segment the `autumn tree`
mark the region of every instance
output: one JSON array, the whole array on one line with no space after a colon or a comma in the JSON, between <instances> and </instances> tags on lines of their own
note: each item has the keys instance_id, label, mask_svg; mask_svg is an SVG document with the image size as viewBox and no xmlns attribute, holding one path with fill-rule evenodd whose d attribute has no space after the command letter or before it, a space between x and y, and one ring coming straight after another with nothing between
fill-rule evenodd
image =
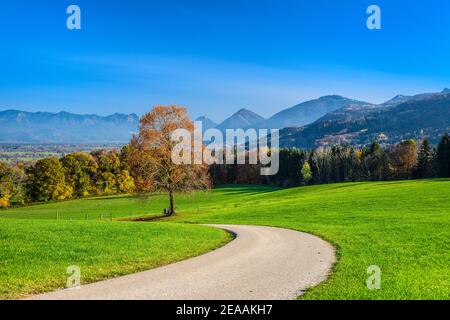
<instances>
[{"instance_id":1,"label":"autumn tree","mask_svg":"<svg viewBox=\"0 0 450 320\"><path fill-rule=\"evenodd\" d=\"M118 191L121 193L129 194L134 192L135 190L135 185L134 180L130 174L128 170L121 170L117 177L116 178Z\"/></svg>"},{"instance_id":2,"label":"autumn tree","mask_svg":"<svg viewBox=\"0 0 450 320\"><path fill-rule=\"evenodd\" d=\"M109 151L102 150L93 153L98 165L98 170L95 178L97 191L100 194L106 195L110 195L114 194L118 192L118 185L116 179L120 172L121 166L119 156L116 151Z\"/></svg>"},{"instance_id":3,"label":"autumn tree","mask_svg":"<svg viewBox=\"0 0 450 320\"><path fill-rule=\"evenodd\" d=\"M94 177L94 181L96 188L96 194L109 195L119 193L130 193L134 192L135 188L134 180L131 176L127 165L122 160L124 159L121 154L117 151L98 150L91 153L97 164L97 171Z\"/></svg>"},{"instance_id":4,"label":"autumn tree","mask_svg":"<svg viewBox=\"0 0 450 320\"><path fill-rule=\"evenodd\" d=\"M61 161L64 169L66 183L70 185L74 191L74 194L79 197L85 197L89 195L93 186L92 182L95 174L96 174L98 166L94 158L90 154L78 152L66 155Z\"/></svg>"},{"instance_id":5,"label":"autumn tree","mask_svg":"<svg viewBox=\"0 0 450 320\"><path fill-rule=\"evenodd\" d=\"M184 129L193 134L193 125L185 108L174 106L155 106L153 110L142 117L140 121L140 130L138 134L133 137L130 143L129 155L130 167L132 175L135 179L138 190L142 192L148 192L161 191L168 192L169 196L169 206L167 214L172 215L175 213L174 192L179 191L186 191L196 189L208 188L210 184L207 165L201 164L194 164L193 162L182 164L177 164L172 161L172 154L177 143L172 140L172 133L178 129ZM191 154L191 161L194 156Z\"/></svg>"},{"instance_id":6,"label":"autumn tree","mask_svg":"<svg viewBox=\"0 0 450 320\"><path fill-rule=\"evenodd\" d=\"M12 193L9 201L11 205L22 205L26 202L25 185L26 178L25 169L25 165L20 162L10 166L10 175L12 183Z\"/></svg>"},{"instance_id":7,"label":"autumn tree","mask_svg":"<svg viewBox=\"0 0 450 320\"><path fill-rule=\"evenodd\" d=\"M12 196L14 191L13 176L12 169L4 163L0 162L0 208L8 207L10 204L10 200Z\"/></svg>"},{"instance_id":8,"label":"autumn tree","mask_svg":"<svg viewBox=\"0 0 450 320\"><path fill-rule=\"evenodd\" d=\"M37 161L35 165L27 169L28 178L26 184L27 193L30 199L36 201L63 200L71 197L73 192L72 187L65 182L65 174L61 163L59 159L55 157L48 158Z\"/></svg>"},{"instance_id":9,"label":"autumn tree","mask_svg":"<svg viewBox=\"0 0 450 320\"><path fill-rule=\"evenodd\" d=\"M307 185L312 179L312 174L311 167L308 161L305 161L302 167L301 168L301 174L303 182L303 184Z\"/></svg>"},{"instance_id":10,"label":"autumn tree","mask_svg":"<svg viewBox=\"0 0 450 320\"><path fill-rule=\"evenodd\" d=\"M395 179L396 178L410 178L412 172L416 165L417 161L417 146L416 141L412 140L405 140L395 145L390 152L390 161L391 171Z\"/></svg>"}]
</instances>

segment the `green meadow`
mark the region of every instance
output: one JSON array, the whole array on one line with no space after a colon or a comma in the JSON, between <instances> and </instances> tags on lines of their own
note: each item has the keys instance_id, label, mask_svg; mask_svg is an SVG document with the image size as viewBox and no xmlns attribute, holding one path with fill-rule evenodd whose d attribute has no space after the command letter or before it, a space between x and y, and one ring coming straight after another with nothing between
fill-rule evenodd
<instances>
[{"instance_id":1,"label":"green meadow","mask_svg":"<svg viewBox=\"0 0 450 320\"><path fill-rule=\"evenodd\" d=\"M15 298L64 286L67 265L81 265L83 283L151 268L200 254L224 244L232 238L223 231L195 225L202 223L250 224L282 227L308 232L324 238L335 246L338 260L328 280L307 292L303 299L450 299L450 179L432 180L336 184L286 189L256 186L222 186L210 191L176 196L178 215L153 221L167 204L167 196L137 197L125 196L78 200L25 207L0 211L0 298ZM374 265L381 268L381 290L369 290L366 285L368 267ZM132 222L145 219L149 222ZM111 213L114 221L108 221Z\"/></svg>"},{"instance_id":2,"label":"green meadow","mask_svg":"<svg viewBox=\"0 0 450 320\"><path fill-rule=\"evenodd\" d=\"M223 245L231 240L231 236L221 230L193 225L169 223L154 223L75 221L27 220L0 219L0 299L22 298L28 295L46 292L65 287L68 278L67 269L70 265L80 267L82 284L146 270L196 256Z\"/></svg>"}]
</instances>

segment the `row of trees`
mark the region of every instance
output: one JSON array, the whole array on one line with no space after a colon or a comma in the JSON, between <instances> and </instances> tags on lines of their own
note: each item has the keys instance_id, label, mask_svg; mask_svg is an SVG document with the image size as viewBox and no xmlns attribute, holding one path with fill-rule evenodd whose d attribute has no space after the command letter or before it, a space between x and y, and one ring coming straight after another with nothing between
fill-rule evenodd
<instances>
[{"instance_id":1,"label":"row of trees","mask_svg":"<svg viewBox=\"0 0 450 320\"><path fill-rule=\"evenodd\" d=\"M382 146L376 143L364 148L357 148L350 146L335 146L328 148L319 148L314 150L296 149L280 149L280 169L277 175L267 177L259 175L259 165L245 165L241 166L227 165L212 165L210 171L215 184L239 183L258 184L267 184L288 187L302 185L334 183L356 181L373 181L441 177L450 177L450 137L446 134L435 149L426 139L418 143L413 140L404 141L392 146Z\"/></svg>"},{"instance_id":2,"label":"row of trees","mask_svg":"<svg viewBox=\"0 0 450 320\"><path fill-rule=\"evenodd\" d=\"M55 201L82 197L134 192L135 188L134 181L129 172L127 164L122 160L123 152L102 150L89 153L80 152L67 155L61 159L54 157L42 159L27 165L20 163L10 167L0 162L0 207L23 204L29 202L38 202Z\"/></svg>"}]
</instances>

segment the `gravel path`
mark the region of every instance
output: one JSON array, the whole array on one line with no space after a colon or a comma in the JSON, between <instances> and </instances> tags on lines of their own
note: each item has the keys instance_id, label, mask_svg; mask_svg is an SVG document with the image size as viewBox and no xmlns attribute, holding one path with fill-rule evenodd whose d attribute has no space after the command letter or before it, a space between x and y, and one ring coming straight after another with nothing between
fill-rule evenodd
<instances>
[{"instance_id":1,"label":"gravel path","mask_svg":"<svg viewBox=\"0 0 450 320\"><path fill-rule=\"evenodd\" d=\"M231 299L242 300L267 299L271 300L282 299L294 299L301 295L304 290L325 280L335 260L334 249L330 244L313 235L285 229L255 226L225 225L212 225L235 233L236 239L223 247L198 257L147 271L82 286L81 289L62 290L32 297L32 299L77 299L95 299L147 299L204 300Z\"/></svg>"}]
</instances>

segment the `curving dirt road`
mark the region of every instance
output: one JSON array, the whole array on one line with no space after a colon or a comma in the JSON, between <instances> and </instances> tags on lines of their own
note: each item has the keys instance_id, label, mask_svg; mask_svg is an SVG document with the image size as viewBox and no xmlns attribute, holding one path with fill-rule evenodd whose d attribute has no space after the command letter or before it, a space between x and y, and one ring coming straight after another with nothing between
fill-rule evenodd
<instances>
[{"instance_id":1,"label":"curving dirt road","mask_svg":"<svg viewBox=\"0 0 450 320\"><path fill-rule=\"evenodd\" d=\"M223 247L201 256L148 271L86 285L80 289L64 290L32 297L32 299L77 299L94 299L134 299L215 300L219 299L256 300L296 299L304 290L325 280L335 260L334 249L330 244L313 235L290 230L270 227L227 225L214 225L214 227L225 229L236 234L236 239Z\"/></svg>"}]
</instances>

